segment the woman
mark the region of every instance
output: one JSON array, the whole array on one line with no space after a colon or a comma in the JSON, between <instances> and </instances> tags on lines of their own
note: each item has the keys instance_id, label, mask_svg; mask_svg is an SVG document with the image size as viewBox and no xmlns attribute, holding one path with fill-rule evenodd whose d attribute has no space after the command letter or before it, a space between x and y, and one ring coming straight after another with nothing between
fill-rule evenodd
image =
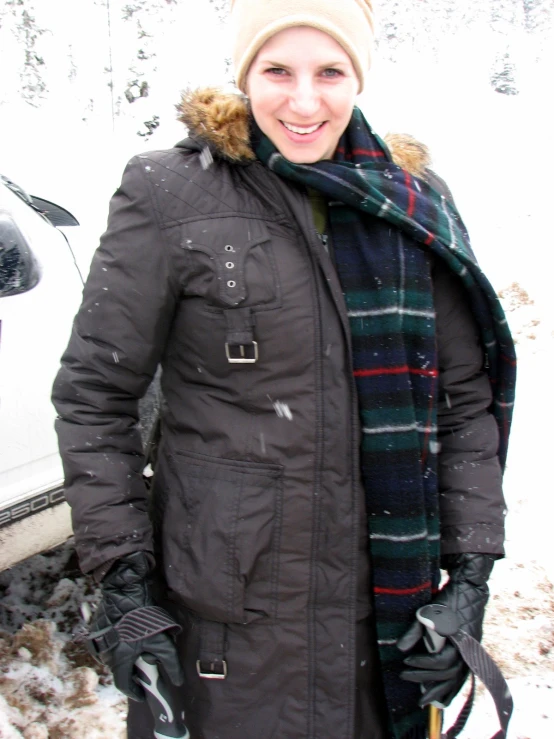
<instances>
[{"instance_id":1,"label":"woman","mask_svg":"<svg viewBox=\"0 0 554 739\"><path fill-rule=\"evenodd\" d=\"M503 551L504 504L501 483L513 395L513 346L494 292L474 262L463 226L444 184L428 170L427 150L410 139L379 140L354 105L370 63L373 11L368 0L234 0L236 80L248 99L207 90L184 97L180 112L191 136L171 150L145 154L132 160L112 201L108 227L96 256L54 391L60 441L81 567L101 580L103 597L90 638L124 692L139 700L143 694L133 678L134 662L141 653L153 653L172 682L173 707L184 708L192 739L424 737L426 705L435 699L447 704L462 684L466 672L453 646L433 657L423 656L413 624L416 610L433 599L456 610L466 630L480 639L490 570ZM148 517L137 406L160 363L163 369L161 431ZM128 724L132 739L152 738L152 721L147 705L131 701ZM452 577L439 592L439 557ZM171 637L178 623L177 651Z\"/></svg>"}]
</instances>

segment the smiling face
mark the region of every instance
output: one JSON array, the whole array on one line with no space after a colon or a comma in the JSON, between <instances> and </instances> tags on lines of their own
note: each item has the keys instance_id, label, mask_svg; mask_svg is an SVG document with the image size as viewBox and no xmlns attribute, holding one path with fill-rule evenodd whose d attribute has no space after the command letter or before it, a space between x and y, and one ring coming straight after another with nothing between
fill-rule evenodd
<instances>
[{"instance_id":1,"label":"smiling face","mask_svg":"<svg viewBox=\"0 0 554 739\"><path fill-rule=\"evenodd\" d=\"M340 138L351 118L359 84L353 65L346 51L329 35L314 28L301 26L286 29L271 37L259 51L248 72L246 86L254 118L260 128L285 158L294 163L309 163L332 158Z\"/></svg>"}]
</instances>

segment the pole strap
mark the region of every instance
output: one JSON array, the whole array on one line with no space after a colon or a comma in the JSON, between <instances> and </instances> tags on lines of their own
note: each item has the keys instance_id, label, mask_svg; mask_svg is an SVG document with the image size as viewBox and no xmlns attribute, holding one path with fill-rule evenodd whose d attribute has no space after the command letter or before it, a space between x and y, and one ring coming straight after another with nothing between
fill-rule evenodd
<instances>
[{"instance_id":1,"label":"pole strap","mask_svg":"<svg viewBox=\"0 0 554 739\"><path fill-rule=\"evenodd\" d=\"M490 693L494 701L501 729L490 739L506 739L509 723L513 710L513 700L507 683L498 666L478 641L461 629L454 634L447 637L456 647L472 673L472 687L469 695L454 725L443 735L443 739L455 739L464 727L472 707L475 689L475 676L481 680Z\"/></svg>"}]
</instances>

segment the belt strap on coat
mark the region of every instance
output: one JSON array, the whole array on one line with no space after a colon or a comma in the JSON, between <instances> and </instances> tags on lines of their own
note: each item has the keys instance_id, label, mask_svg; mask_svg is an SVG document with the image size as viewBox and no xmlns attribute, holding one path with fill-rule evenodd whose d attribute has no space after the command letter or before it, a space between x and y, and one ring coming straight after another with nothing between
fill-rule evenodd
<instances>
[{"instance_id":1,"label":"belt strap on coat","mask_svg":"<svg viewBox=\"0 0 554 739\"><path fill-rule=\"evenodd\" d=\"M222 623L210 621L202 619L200 622L200 638L199 657L196 664L198 674L202 679L221 680L227 679L227 663L225 659L226 643L226 625Z\"/></svg>"},{"instance_id":2,"label":"belt strap on coat","mask_svg":"<svg viewBox=\"0 0 554 739\"><path fill-rule=\"evenodd\" d=\"M255 321L254 316L250 308L239 308L227 309L223 311L226 327L226 355L229 363L244 364L248 364L255 363L258 358L258 345L254 338L253 328Z\"/></svg>"}]
</instances>

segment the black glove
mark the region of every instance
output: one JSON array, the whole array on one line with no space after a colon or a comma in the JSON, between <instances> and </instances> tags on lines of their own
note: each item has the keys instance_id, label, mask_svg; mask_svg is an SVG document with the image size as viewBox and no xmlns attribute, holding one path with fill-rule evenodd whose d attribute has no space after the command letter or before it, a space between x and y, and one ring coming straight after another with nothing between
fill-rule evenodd
<instances>
[{"instance_id":1,"label":"black glove","mask_svg":"<svg viewBox=\"0 0 554 739\"><path fill-rule=\"evenodd\" d=\"M134 668L137 658L145 652L155 657L173 684L180 685L184 682L184 676L173 639L165 632L181 630L177 623L162 609L154 605L148 582L151 565L148 556L143 552L135 552L116 561L101 582L102 599L90 625L88 645L93 654L112 670L115 686L132 700L145 701L144 691L134 678Z\"/></svg>"},{"instance_id":2,"label":"black glove","mask_svg":"<svg viewBox=\"0 0 554 739\"><path fill-rule=\"evenodd\" d=\"M420 622L416 621L397 643L398 649L403 652L415 651L403 661L411 669L403 671L400 675L402 679L421 684L423 695L419 702L420 708L435 702L444 707L448 706L464 684L469 670L455 646L448 641L441 651L435 654L428 653L421 644L421 649L414 649L423 636L424 628ZM487 583L496 559L495 555L469 553L454 555L447 555L442 561L449 573L449 581L431 601L449 607L460 619L460 629L481 642L485 609L489 594Z\"/></svg>"}]
</instances>

